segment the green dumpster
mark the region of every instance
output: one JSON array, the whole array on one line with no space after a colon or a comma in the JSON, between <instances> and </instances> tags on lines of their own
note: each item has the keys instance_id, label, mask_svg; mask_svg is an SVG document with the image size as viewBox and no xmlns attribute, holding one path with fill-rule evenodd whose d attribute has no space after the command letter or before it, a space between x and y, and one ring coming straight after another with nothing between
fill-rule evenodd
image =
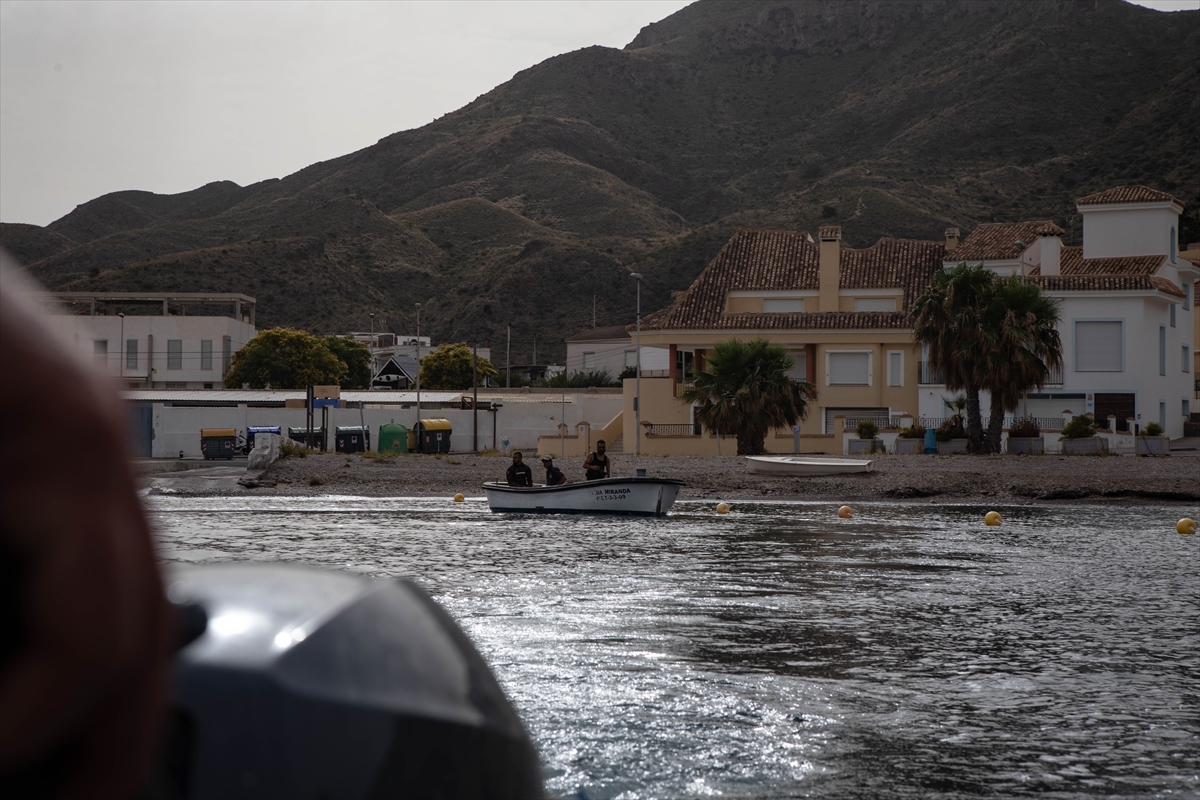
<instances>
[{"instance_id":1,"label":"green dumpster","mask_svg":"<svg viewBox=\"0 0 1200 800\"><path fill-rule=\"evenodd\" d=\"M377 448L379 453L408 453L408 431L405 426L395 423L389 423L380 426Z\"/></svg>"}]
</instances>

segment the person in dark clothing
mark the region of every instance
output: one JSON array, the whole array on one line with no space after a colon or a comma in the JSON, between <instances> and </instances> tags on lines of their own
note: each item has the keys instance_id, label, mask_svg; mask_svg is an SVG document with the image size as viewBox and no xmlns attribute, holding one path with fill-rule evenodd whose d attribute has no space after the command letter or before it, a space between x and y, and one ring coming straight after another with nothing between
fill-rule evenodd
<instances>
[{"instance_id":1,"label":"person in dark clothing","mask_svg":"<svg viewBox=\"0 0 1200 800\"><path fill-rule=\"evenodd\" d=\"M546 480L545 484L548 486L555 486L567 483L566 477L562 470L554 466L552 456L547 455L542 458L542 464L546 471Z\"/></svg>"},{"instance_id":2,"label":"person in dark clothing","mask_svg":"<svg viewBox=\"0 0 1200 800\"><path fill-rule=\"evenodd\" d=\"M604 440L598 440L596 450L589 454L583 465L587 480L596 480L611 477L611 469L608 457L606 455L606 444Z\"/></svg>"},{"instance_id":3,"label":"person in dark clothing","mask_svg":"<svg viewBox=\"0 0 1200 800\"><path fill-rule=\"evenodd\" d=\"M508 468L506 472L506 479L509 486L526 487L532 487L533 483L532 472L529 466L523 463L523 454L519 451L514 451L512 458L512 463Z\"/></svg>"}]
</instances>

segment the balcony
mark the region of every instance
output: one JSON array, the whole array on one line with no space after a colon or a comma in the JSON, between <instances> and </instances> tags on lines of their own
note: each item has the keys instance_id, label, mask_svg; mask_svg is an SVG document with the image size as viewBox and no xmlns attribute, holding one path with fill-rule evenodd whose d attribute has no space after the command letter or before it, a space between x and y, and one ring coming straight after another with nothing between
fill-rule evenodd
<instances>
[{"instance_id":1,"label":"balcony","mask_svg":"<svg viewBox=\"0 0 1200 800\"><path fill-rule=\"evenodd\" d=\"M697 422L693 423L673 424L655 424L647 422L642 422L646 435L651 436L701 436L701 425Z\"/></svg>"},{"instance_id":2,"label":"balcony","mask_svg":"<svg viewBox=\"0 0 1200 800\"><path fill-rule=\"evenodd\" d=\"M942 372L933 368L928 361L920 361L918 383L924 385L944 385L944 377ZM1064 382L1064 375L1062 366L1049 370L1045 383L1048 386L1062 386Z\"/></svg>"}]
</instances>

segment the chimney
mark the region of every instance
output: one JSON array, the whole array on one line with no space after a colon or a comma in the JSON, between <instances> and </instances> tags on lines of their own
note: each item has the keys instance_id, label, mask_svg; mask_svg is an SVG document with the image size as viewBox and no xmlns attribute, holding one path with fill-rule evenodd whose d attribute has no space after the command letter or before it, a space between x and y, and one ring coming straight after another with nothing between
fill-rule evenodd
<instances>
[{"instance_id":1,"label":"chimney","mask_svg":"<svg viewBox=\"0 0 1200 800\"><path fill-rule=\"evenodd\" d=\"M820 226L818 235L819 241L819 312L833 312L839 310L839 279L841 226Z\"/></svg>"},{"instance_id":2,"label":"chimney","mask_svg":"<svg viewBox=\"0 0 1200 800\"><path fill-rule=\"evenodd\" d=\"M960 233L958 228L951 227L946 229L945 234L945 248L947 252L955 250L958 246Z\"/></svg>"},{"instance_id":3,"label":"chimney","mask_svg":"<svg viewBox=\"0 0 1200 800\"><path fill-rule=\"evenodd\" d=\"M1061 239L1054 235L1042 235L1040 239L1040 274L1044 276L1051 275L1060 275Z\"/></svg>"}]
</instances>

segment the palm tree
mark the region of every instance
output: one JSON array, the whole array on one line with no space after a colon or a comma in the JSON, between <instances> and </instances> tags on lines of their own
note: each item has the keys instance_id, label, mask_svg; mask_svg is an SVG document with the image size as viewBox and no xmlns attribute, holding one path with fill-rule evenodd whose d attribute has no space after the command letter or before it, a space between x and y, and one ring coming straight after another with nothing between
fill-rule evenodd
<instances>
[{"instance_id":1,"label":"palm tree","mask_svg":"<svg viewBox=\"0 0 1200 800\"><path fill-rule=\"evenodd\" d=\"M949 272L937 272L929 289L917 299L911 312L914 328L914 339L928 348L928 360L933 368L942 372L946 389L963 393L966 400L968 450L974 453L983 452L984 438L980 408L980 391L983 385L981 365L987 356L985 340L981 335L983 325L982 312L991 297L996 275L980 265L969 266L964 262Z\"/></svg>"},{"instance_id":2,"label":"palm tree","mask_svg":"<svg viewBox=\"0 0 1200 800\"><path fill-rule=\"evenodd\" d=\"M999 453L1004 412L1015 411L1023 393L1043 386L1050 371L1062 365L1062 345L1057 326L1060 317L1057 302L1043 293L1038 286L1023 282L1016 276L997 280L983 314L984 320L980 330L984 343L986 355L978 370L981 383L991 394L991 408L987 433L988 448Z\"/></svg>"},{"instance_id":3,"label":"palm tree","mask_svg":"<svg viewBox=\"0 0 1200 800\"><path fill-rule=\"evenodd\" d=\"M718 435L736 434L739 455L755 455L765 453L765 439L769 430L796 424L807 417L809 402L816 399L817 392L811 383L794 381L786 373L795 363L785 349L760 338L746 342L733 339L715 345L705 370L693 373L694 387L683 394L683 402L696 403L695 419Z\"/></svg>"}]
</instances>

